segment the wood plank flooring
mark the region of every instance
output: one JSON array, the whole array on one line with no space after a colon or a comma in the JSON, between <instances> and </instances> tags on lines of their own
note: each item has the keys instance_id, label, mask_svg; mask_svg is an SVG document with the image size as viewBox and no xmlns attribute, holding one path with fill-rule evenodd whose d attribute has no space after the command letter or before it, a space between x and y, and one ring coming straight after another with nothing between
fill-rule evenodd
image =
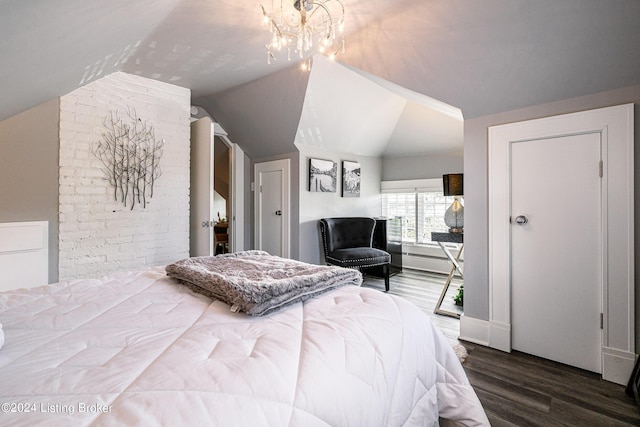
<instances>
[{"instance_id":1,"label":"wood plank flooring","mask_svg":"<svg viewBox=\"0 0 640 427\"><path fill-rule=\"evenodd\" d=\"M519 352L507 353L466 342L461 342L467 349L469 355L463 365L470 381L483 405L492 426L640 426L640 413L633 399L625 394L624 387L603 380L596 374ZM390 293L401 296L413 302L425 312L450 340L456 340L459 334L459 320L451 317L435 315L433 311L443 286L446 276L405 269L402 273L391 277ZM452 300L461 281L454 280L442 306L449 310L457 310ZM365 275L363 286L384 290L383 279Z\"/></svg>"}]
</instances>

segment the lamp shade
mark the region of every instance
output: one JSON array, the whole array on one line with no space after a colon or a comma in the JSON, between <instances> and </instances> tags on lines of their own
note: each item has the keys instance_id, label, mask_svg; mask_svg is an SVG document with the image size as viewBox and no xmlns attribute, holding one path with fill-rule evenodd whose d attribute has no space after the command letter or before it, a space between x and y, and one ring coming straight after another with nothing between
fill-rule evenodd
<instances>
[{"instance_id":1,"label":"lamp shade","mask_svg":"<svg viewBox=\"0 0 640 427\"><path fill-rule=\"evenodd\" d=\"M463 187L463 174L447 174L443 176L443 184L444 196L459 196L464 194Z\"/></svg>"}]
</instances>

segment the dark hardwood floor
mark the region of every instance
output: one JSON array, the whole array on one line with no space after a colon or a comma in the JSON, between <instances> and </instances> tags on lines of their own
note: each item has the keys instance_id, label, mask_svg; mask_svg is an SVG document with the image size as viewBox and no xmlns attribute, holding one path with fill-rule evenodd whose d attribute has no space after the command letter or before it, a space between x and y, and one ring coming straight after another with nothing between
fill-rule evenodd
<instances>
[{"instance_id":1,"label":"dark hardwood floor","mask_svg":"<svg viewBox=\"0 0 640 427\"><path fill-rule=\"evenodd\" d=\"M470 381L483 405L492 426L640 426L640 412L633 399L625 394L625 387L602 380L597 374L519 352L506 353L467 342L460 341L470 353L463 365ZM459 334L459 320L451 317L435 315L433 310L442 289L446 276L405 269L402 273L391 277L389 292L410 300L425 312L450 340L455 341ZM461 282L455 279L444 301L443 308L457 310L452 300ZM383 279L365 275L363 286L384 290Z\"/></svg>"}]
</instances>

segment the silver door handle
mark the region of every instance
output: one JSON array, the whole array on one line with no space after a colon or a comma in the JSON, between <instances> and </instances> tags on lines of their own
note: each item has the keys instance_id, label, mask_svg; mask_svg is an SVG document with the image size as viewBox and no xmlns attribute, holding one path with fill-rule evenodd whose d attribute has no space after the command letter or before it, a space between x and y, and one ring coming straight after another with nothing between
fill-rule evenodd
<instances>
[{"instance_id":1,"label":"silver door handle","mask_svg":"<svg viewBox=\"0 0 640 427\"><path fill-rule=\"evenodd\" d=\"M515 220L516 224L520 225L524 225L528 223L528 219L527 217L523 215L520 215L515 218Z\"/></svg>"}]
</instances>

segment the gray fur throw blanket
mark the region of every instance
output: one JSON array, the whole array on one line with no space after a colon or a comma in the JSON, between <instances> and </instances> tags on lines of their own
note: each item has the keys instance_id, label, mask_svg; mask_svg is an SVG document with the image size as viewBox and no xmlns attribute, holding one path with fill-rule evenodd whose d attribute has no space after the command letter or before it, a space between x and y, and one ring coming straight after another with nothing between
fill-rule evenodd
<instances>
[{"instance_id":1,"label":"gray fur throw blanket","mask_svg":"<svg viewBox=\"0 0 640 427\"><path fill-rule=\"evenodd\" d=\"M360 286L362 282L362 274L356 270L332 266L321 266L271 255L263 251L252 250L209 257L194 257L181 260L167 266L166 273L195 291L224 302L231 306L232 311L241 311L253 316L262 316L299 301L303 301L330 290L346 285Z\"/></svg>"}]
</instances>

